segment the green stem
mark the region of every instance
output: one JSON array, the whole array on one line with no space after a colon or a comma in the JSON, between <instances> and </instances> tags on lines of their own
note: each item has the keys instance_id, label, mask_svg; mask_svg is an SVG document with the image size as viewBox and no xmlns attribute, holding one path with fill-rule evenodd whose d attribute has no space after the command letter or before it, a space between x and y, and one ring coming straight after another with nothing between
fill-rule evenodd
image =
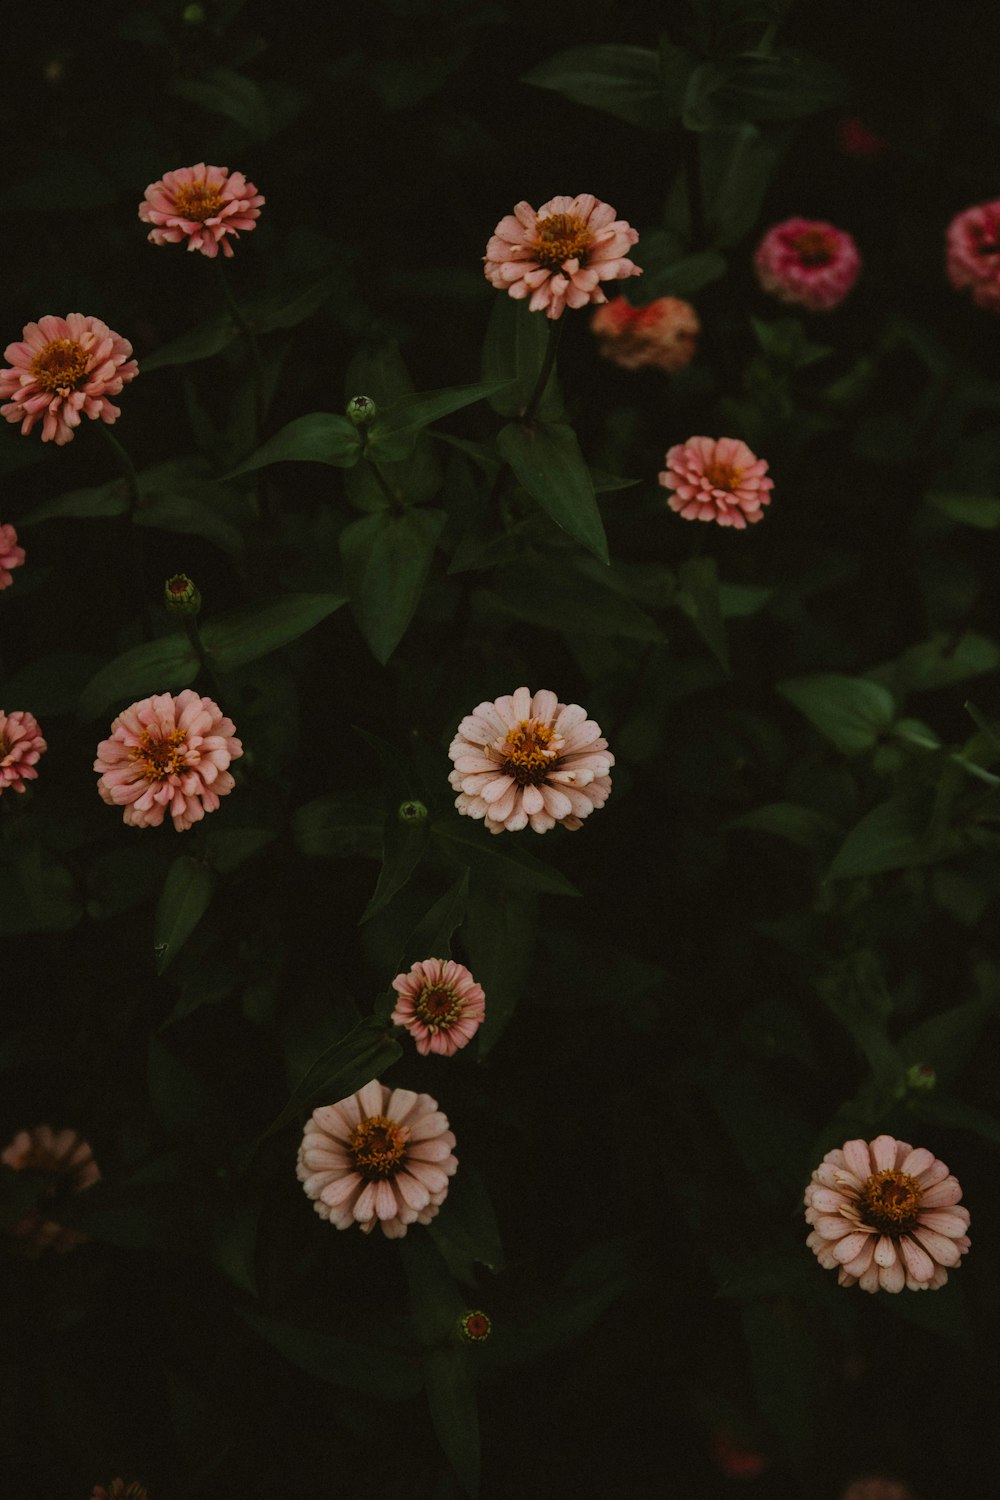
<instances>
[{"instance_id":1,"label":"green stem","mask_svg":"<svg viewBox=\"0 0 1000 1500\"><path fill-rule=\"evenodd\" d=\"M140 487L137 473L127 452L105 423L98 421L98 429L114 454L116 462L126 482L129 498L129 515L131 520L140 502Z\"/></svg>"},{"instance_id":2,"label":"green stem","mask_svg":"<svg viewBox=\"0 0 1000 1500\"><path fill-rule=\"evenodd\" d=\"M554 367L563 328L563 321L560 317L550 323L548 342L540 373L526 407L520 419L523 425L528 425L533 421L539 404L546 388Z\"/></svg>"},{"instance_id":3,"label":"green stem","mask_svg":"<svg viewBox=\"0 0 1000 1500\"><path fill-rule=\"evenodd\" d=\"M247 345L253 370L257 435L258 439L262 433L266 408L266 379L258 341L253 327L234 296L221 260L216 258L213 263L218 281L226 304Z\"/></svg>"},{"instance_id":4,"label":"green stem","mask_svg":"<svg viewBox=\"0 0 1000 1500\"><path fill-rule=\"evenodd\" d=\"M375 460L365 456L365 461L373 474L379 487L393 512L400 515L405 507L386 479L379 464Z\"/></svg>"},{"instance_id":5,"label":"green stem","mask_svg":"<svg viewBox=\"0 0 1000 1500\"><path fill-rule=\"evenodd\" d=\"M187 615L183 620L185 631L198 659L200 668L212 687L218 700L223 690L209 659L203 642L195 615Z\"/></svg>"}]
</instances>

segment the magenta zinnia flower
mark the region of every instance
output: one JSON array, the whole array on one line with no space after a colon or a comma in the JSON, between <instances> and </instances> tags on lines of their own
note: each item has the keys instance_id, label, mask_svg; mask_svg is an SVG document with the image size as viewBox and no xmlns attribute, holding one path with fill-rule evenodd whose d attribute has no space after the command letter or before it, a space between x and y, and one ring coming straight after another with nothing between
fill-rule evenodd
<instances>
[{"instance_id":1,"label":"magenta zinnia flower","mask_svg":"<svg viewBox=\"0 0 1000 1500\"><path fill-rule=\"evenodd\" d=\"M765 460L758 459L741 439L693 436L684 443L671 447L666 454L667 469L658 474L660 485L675 492L668 496L668 507L688 520L714 521L720 525L742 529L763 519L763 507L769 504L774 481L766 477L769 466Z\"/></svg>"},{"instance_id":2,"label":"magenta zinnia flower","mask_svg":"<svg viewBox=\"0 0 1000 1500\"><path fill-rule=\"evenodd\" d=\"M600 730L579 705L558 703L555 693L545 689L532 696L527 687L519 687L514 694L479 704L471 715L462 720L448 752L455 765L448 779L459 795L455 804L460 813L483 820L489 832L518 831L529 825L541 834L558 824L576 830L595 807L603 806L611 790L610 768L616 763Z\"/></svg>"},{"instance_id":3,"label":"magenta zinnia flower","mask_svg":"<svg viewBox=\"0 0 1000 1500\"><path fill-rule=\"evenodd\" d=\"M187 241L187 249L214 259L221 247L224 255L231 258L234 252L228 236L238 238L240 232L253 230L265 199L242 173L201 163L196 165L167 172L162 179L149 185L138 211L140 219L155 226L148 235L149 241L157 245Z\"/></svg>"},{"instance_id":4,"label":"magenta zinnia flower","mask_svg":"<svg viewBox=\"0 0 1000 1500\"><path fill-rule=\"evenodd\" d=\"M42 440L64 445L72 440L83 416L113 425L121 411L107 397L117 395L139 372L130 343L97 318L72 312L65 318L48 315L24 327L22 341L10 344L4 352L12 367L0 370L0 397L8 400L0 409L7 422L19 422L25 436L42 417Z\"/></svg>"},{"instance_id":5,"label":"magenta zinnia flower","mask_svg":"<svg viewBox=\"0 0 1000 1500\"><path fill-rule=\"evenodd\" d=\"M1000 198L970 207L960 213L951 221L946 234L946 267L948 278L957 290L967 290L976 304L991 311L1000 312Z\"/></svg>"},{"instance_id":6,"label":"magenta zinnia flower","mask_svg":"<svg viewBox=\"0 0 1000 1500\"><path fill-rule=\"evenodd\" d=\"M357 1093L333 1105L317 1108L306 1125L298 1155L297 1174L317 1213L343 1231L356 1222L368 1234L378 1223L387 1238L401 1238L412 1223L429 1224L445 1199L458 1162L452 1151L456 1143L447 1119L430 1096L403 1089L393 1090L374 1080Z\"/></svg>"},{"instance_id":7,"label":"magenta zinnia flower","mask_svg":"<svg viewBox=\"0 0 1000 1500\"><path fill-rule=\"evenodd\" d=\"M861 268L861 257L851 235L826 222L793 217L774 226L764 235L754 255L754 265L758 281L765 292L786 303L801 305L811 311L831 311L841 303L853 287Z\"/></svg>"},{"instance_id":8,"label":"magenta zinnia flower","mask_svg":"<svg viewBox=\"0 0 1000 1500\"><path fill-rule=\"evenodd\" d=\"M124 806L124 823L139 827L159 826L169 811L176 831L184 831L220 806L220 798L232 790L236 782L227 767L243 754L242 743L234 737L235 726L212 700L187 689L175 697L170 694L156 695L133 704L113 721L110 737L99 745L94 770L102 773L97 788L105 803Z\"/></svg>"},{"instance_id":9,"label":"magenta zinnia flower","mask_svg":"<svg viewBox=\"0 0 1000 1500\"><path fill-rule=\"evenodd\" d=\"M806 1220L813 1227L806 1241L825 1269L839 1268L839 1283L847 1287L857 1282L865 1292L938 1289L969 1248L969 1213L960 1203L962 1188L945 1164L927 1151L883 1134L870 1143L854 1139L827 1153L805 1190Z\"/></svg>"},{"instance_id":10,"label":"magenta zinnia flower","mask_svg":"<svg viewBox=\"0 0 1000 1500\"><path fill-rule=\"evenodd\" d=\"M688 365L696 352L700 323L694 308L684 300L672 297L660 298L645 306L632 306L622 297L614 297L594 313L590 326L597 339L600 353L627 370L653 366L672 374Z\"/></svg>"},{"instance_id":11,"label":"magenta zinnia flower","mask_svg":"<svg viewBox=\"0 0 1000 1500\"><path fill-rule=\"evenodd\" d=\"M566 306L576 308L607 301L599 283L643 274L625 255L638 240L638 232L615 216L615 209L588 193L574 197L558 196L543 204L537 212L524 200L501 220L489 241L484 259L486 279L518 301L530 297L530 311L544 310L550 319L560 318Z\"/></svg>"},{"instance_id":12,"label":"magenta zinnia flower","mask_svg":"<svg viewBox=\"0 0 1000 1500\"><path fill-rule=\"evenodd\" d=\"M424 1055L431 1053L450 1056L469 1043L485 1017L485 998L483 990L466 967L450 959L427 958L414 964L407 974L398 974L391 984L400 996L391 1017L394 1024L405 1027L412 1035L418 1052Z\"/></svg>"},{"instance_id":13,"label":"magenta zinnia flower","mask_svg":"<svg viewBox=\"0 0 1000 1500\"><path fill-rule=\"evenodd\" d=\"M47 746L37 721L31 713L24 711L15 711L7 715L0 708L0 795L9 787L16 792L25 792L25 781L36 779L38 774L34 767Z\"/></svg>"},{"instance_id":14,"label":"magenta zinnia flower","mask_svg":"<svg viewBox=\"0 0 1000 1500\"><path fill-rule=\"evenodd\" d=\"M16 1171L28 1169L49 1174L53 1185L41 1194L38 1204L16 1221L11 1230L22 1252L33 1259L49 1247L62 1254L85 1241L85 1235L58 1222L58 1207L70 1197L81 1193L99 1180L100 1175L90 1147L75 1130L65 1129L55 1133L49 1125L39 1125L33 1129L19 1131L0 1155L0 1162Z\"/></svg>"},{"instance_id":15,"label":"magenta zinnia flower","mask_svg":"<svg viewBox=\"0 0 1000 1500\"><path fill-rule=\"evenodd\" d=\"M17 532L11 524L1 524L0 529L0 590L6 589L14 581L10 570L24 563L26 555L24 548L17 545Z\"/></svg>"}]
</instances>

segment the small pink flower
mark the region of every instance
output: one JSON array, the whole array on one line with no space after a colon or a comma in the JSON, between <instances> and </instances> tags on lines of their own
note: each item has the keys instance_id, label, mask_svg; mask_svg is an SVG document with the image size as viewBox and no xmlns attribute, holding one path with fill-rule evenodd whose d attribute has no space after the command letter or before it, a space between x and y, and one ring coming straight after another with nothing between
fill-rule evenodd
<instances>
[{"instance_id":1,"label":"small pink flower","mask_svg":"<svg viewBox=\"0 0 1000 1500\"><path fill-rule=\"evenodd\" d=\"M0 409L7 422L20 422L22 435L28 435L41 416L42 440L64 445L72 440L83 416L113 425L121 411L107 397L117 395L139 372L130 343L97 318L71 312L65 318L48 315L24 327L22 341L13 343L4 350L11 367L0 370L0 397L8 400Z\"/></svg>"},{"instance_id":2,"label":"small pink flower","mask_svg":"<svg viewBox=\"0 0 1000 1500\"><path fill-rule=\"evenodd\" d=\"M645 306L632 306L622 297L614 297L598 309L591 318L591 328L597 339L600 353L626 369L653 367L672 373L687 366L695 354L701 325L696 313L688 302L672 297L660 298Z\"/></svg>"},{"instance_id":3,"label":"small pink flower","mask_svg":"<svg viewBox=\"0 0 1000 1500\"><path fill-rule=\"evenodd\" d=\"M764 235L754 255L754 265L758 281L764 291L786 303L802 305L811 311L831 311L841 303L853 287L861 268L861 258L853 238L846 232L826 222L794 217L774 226Z\"/></svg>"},{"instance_id":4,"label":"small pink flower","mask_svg":"<svg viewBox=\"0 0 1000 1500\"><path fill-rule=\"evenodd\" d=\"M39 724L31 713L24 711L15 711L7 715L0 708L0 794L9 787L16 792L25 792L25 780L37 779L36 763L47 748L47 744L41 734Z\"/></svg>"},{"instance_id":5,"label":"small pink flower","mask_svg":"<svg viewBox=\"0 0 1000 1500\"><path fill-rule=\"evenodd\" d=\"M769 504L774 481L766 477L769 466L765 460L758 459L741 439L693 436L684 443L670 448L666 455L667 470L659 472L658 481L662 486L676 492L668 496L668 507L688 520L714 521L720 525L742 529L763 519L763 507Z\"/></svg>"},{"instance_id":6,"label":"small pink flower","mask_svg":"<svg viewBox=\"0 0 1000 1500\"><path fill-rule=\"evenodd\" d=\"M882 157L888 149L888 142L881 135L870 129L858 116L842 117L836 128L837 143L842 153L854 159L871 161Z\"/></svg>"},{"instance_id":7,"label":"small pink flower","mask_svg":"<svg viewBox=\"0 0 1000 1500\"><path fill-rule=\"evenodd\" d=\"M490 833L521 830L529 824L536 833L544 833L558 824L575 831L593 810L604 805L611 790L610 768L616 763L599 728L579 705L558 703L555 693L545 689L532 695L526 687L519 687L514 694L479 704L471 715L462 720L448 751L455 766L449 777L452 788L460 793L455 803L459 813L483 820Z\"/></svg>"},{"instance_id":8,"label":"small pink flower","mask_svg":"<svg viewBox=\"0 0 1000 1500\"><path fill-rule=\"evenodd\" d=\"M366 1234L378 1224L388 1238L402 1238L411 1223L429 1224L445 1199L458 1162L453 1152L456 1142L447 1119L430 1096L403 1089L392 1090L373 1080L357 1093L333 1105L316 1108L306 1126L298 1155L297 1174L317 1213L343 1231L356 1222Z\"/></svg>"},{"instance_id":9,"label":"small pink flower","mask_svg":"<svg viewBox=\"0 0 1000 1500\"><path fill-rule=\"evenodd\" d=\"M638 232L615 217L615 210L589 193L574 197L558 196L543 204L537 212L524 200L500 221L486 248L485 276L495 288L506 290L515 301L530 297L530 311L544 310L550 319L560 318L566 306L576 308L607 301L599 283L643 274L625 255L638 240Z\"/></svg>"},{"instance_id":10,"label":"small pink flower","mask_svg":"<svg viewBox=\"0 0 1000 1500\"><path fill-rule=\"evenodd\" d=\"M168 811L177 831L184 831L220 806L220 798L232 791L235 782L227 767L244 753L240 741L234 737L235 726L212 700L187 689L175 697L170 694L157 695L132 704L113 721L110 737L99 745L93 769L102 773L97 788L105 803L124 806L124 823L139 827L159 827Z\"/></svg>"},{"instance_id":11,"label":"small pink flower","mask_svg":"<svg viewBox=\"0 0 1000 1500\"><path fill-rule=\"evenodd\" d=\"M913 1490L903 1481L872 1474L859 1477L851 1482L842 1493L841 1500L916 1500Z\"/></svg>"},{"instance_id":12,"label":"small pink flower","mask_svg":"<svg viewBox=\"0 0 1000 1500\"><path fill-rule=\"evenodd\" d=\"M969 1212L959 1205L963 1191L945 1164L927 1151L883 1134L870 1143L854 1139L827 1153L805 1190L806 1220L812 1227L806 1242L825 1269L839 1268L839 1283L847 1287L857 1282L865 1292L939 1289L969 1248Z\"/></svg>"},{"instance_id":13,"label":"small pink flower","mask_svg":"<svg viewBox=\"0 0 1000 1500\"><path fill-rule=\"evenodd\" d=\"M10 570L24 563L26 555L24 548L17 545L17 532L11 524L1 524L0 529L0 591L10 586L13 580Z\"/></svg>"},{"instance_id":14,"label":"small pink flower","mask_svg":"<svg viewBox=\"0 0 1000 1500\"><path fill-rule=\"evenodd\" d=\"M33 1129L19 1131L0 1155L0 1162L16 1171L28 1169L49 1174L52 1179L52 1187L41 1193L38 1203L15 1223L11 1230L23 1254L35 1258L49 1247L62 1254L86 1240L85 1235L58 1222L58 1209L71 1196L81 1193L99 1180L100 1175L90 1147L73 1129L54 1132L49 1125L39 1125Z\"/></svg>"},{"instance_id":15,"label":"small pink flower","mask_svg":"<svg viewBox=\"0 0 1000 1500\"><path fill-rule=\"evenodd\" d=\"M450 1056L469 1043L485 1017L485 998L483 990L466 967L450 959L429 958L415 963L407 974L400 974L391 982L400 997L390 1019L411 1033L418 1052L424 1055L431 1053Z\"/></svg>"},{"instance_id":16,"label":"small pink flower","mask_svg":"<svg viewBox=\"0 0 1000 1500\"><path fill-rule=\"evenodd\" d=\"M979 306L994 312L1000 312L1000 199L972 206L960 213L951 221L946 234L946 269L949 280L956 290L968 290L974 302Z\"/></svg>"},{"instance_id":17,"label":"small pink flower","mask_svg":"<svg viewBox=\"0 0 1000 1500\"><path fill-rule=\"evenodd\" d=\"M162 179L149 185L138 211L140 219L155 226L148 235L149 241L157 245L187 241L187 249L214 259L221 247L224 255L231 258L234 252L227 236L238 238L240 232L253 230L265 199L242 173L201 163L196 165L167 172Z\"/></svg>"}]
</instances>

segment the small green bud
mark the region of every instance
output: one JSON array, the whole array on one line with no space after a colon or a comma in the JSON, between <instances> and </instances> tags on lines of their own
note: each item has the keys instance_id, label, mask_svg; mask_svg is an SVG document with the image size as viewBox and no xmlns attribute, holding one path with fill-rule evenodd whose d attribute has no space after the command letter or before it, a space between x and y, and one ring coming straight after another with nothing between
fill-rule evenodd
<instances>
[{"instance_id":1,"label":"small green bud","mask_svg":"<svg viewBox=\"0 0 1000 1500\"><path fill-rule=\"evenodd\" d=\"M164 583L164 601L167 608L171 613L181 616L197 616L201 607L201 595L194 582L183 573L171 577Z\"/></svg>"},{"instance_id":2,"label":"small green bud","mask_svg":"<svg viewBox=\"0 0 1000 1500\"><path fill-rule=\"evenodd\" d=\"M936 1087L936 1072L932 1067L926 1064L914 1064L909 1067L906 1074L906 1082L908 1089L915 1091L930 1092Z\"/></svg>"},{"instance_id":3,"label":"small green bud","mask_svg":"<svg viewBox=\"0 0 1000 1500\"><path fill-rule=\"evenodd\" d=\"M484 1342L490 1336L492 1329L491 1319L483 1312L479 1310L471 1310L458 1319L458 1333L466 1341L476 1343Z\"/></svg>"},{"instance_id":4,"label":"small green bud","mask_svg":"<svg viewBox=\"0 0 1000 1500\"><path fill-rule=\"evenodd\" d=\"M350 399L345 409L347 417L355 426L360 427L370 424L377 414L377 406L373 399L365 395L357 395Z\"/></svg>"},{"instance_id":5,"label":"small green bud","mask_svg":"<svg viewBox=\"0 0 1000 1500\"><path fill-rule=\"evenodd\" d=\"M192 3L185 6L182 12L182 19L187 25L195 26L203 24L206 18L205 8L200 4Z\"/></svg>"},{"instance_id":6,"label":"small green bud","mask_svg":"<svg viewBox=\"0 0 1000 1500\"><path fill-rule=\"evenodd\" d=\"M422 802L415 800L406 800L399 805L398 812L398 817L401 822L408 824L415 824L425 821L428 816L428 810Z\"/></svg>"}]
</instances>

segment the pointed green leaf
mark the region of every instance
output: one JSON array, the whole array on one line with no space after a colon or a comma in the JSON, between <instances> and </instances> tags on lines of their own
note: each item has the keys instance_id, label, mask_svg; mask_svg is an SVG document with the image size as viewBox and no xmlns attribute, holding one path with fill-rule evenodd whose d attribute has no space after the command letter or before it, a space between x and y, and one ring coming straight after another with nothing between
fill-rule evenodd
<instances>
[{"instance_id":1,"label":"pointed green leaf","mask_svg":"<svg viewBox=\"0 0 1000 1500\"><path fill-rule=\"evenodd\" d=\"M767 833L814 852L828 851L832 840L840 838L841 831L833 820L812 808L786 802L778 802L754 809L732 820L731 827Z\"/></svg>"},{"instance_id":2,"label":"pointed green leaf","mask_svg":"<svg viewBox=\"0 0 1000 1500\"><path fill-rule=\"evenodd\" d=\"M98 716L113 703L133 700L148 695L189 687L197 675L199 667L197 655L186 636L178 632L140 645L124 653L94 675L80 694L78 711L81 719L91 719Z\"/></svg>"},{"instance_id":3,"label":"pointed green leaf","mask_svg":"<svg viewBox=\"0 0 1000 1500\"><path fill-rule=\"evenodd\" d=\"M1000 662L1000 649L996 642L973 631L965 631L957 639L943 632L929 640L904 651L894 664L895 677L903 691L932 691L978 676L994 672Z\"/></svg>"},{"instance_id":4,"label":"pointed green leaf","mask_svg":"<svg viewBox=\"0 0 1000 1500\"><path fill-rule=\"evenodd\" d=\"M216 669L225 672L255 660L292 642L313 628L345 603L343 596L326 593L302 593L288 595L271 602L221 616L208 622L200 631L206 654Z\"/></svg>"},{"instance_id":5,"label":"pointed green leaf","mask_svg":"<svg viewBox=\"0 0 1000 1500\"><path fill-rule=\"evenodd\" d=\"M530 428L511 422L498 435L498 448L520 482L556 523L603 562L609 561L606 537L591 478L572 429L564 424L535 424Z\"/></svg>"},{"instance_id":6,"label":"pointed green leaf","mask_svg":"<svg viewBox=\"0 0 1000 1500\"><path fill-rule=\"evenodd\" d=\"M381 858L382 837L385 815L383 807L356 797L330 794L297 808L292 817L292 835L297 849L303 855L339 858L357 856Z\"/></svg>"},{"instance_id":7,"label":"pointed green leaf","mask_svg":"<svg viewBox=\"0 0 1000 1500\"><path fill-rule=\"evenodd\" d=\"M413 384L399 351L398 344L393 340L382 341L364 345L353 358L346 373L344 391L347 402L356 395L367 395L380 406L392 406L400 397L413 392Z\"/></svg>"},{"instance_id":8,"label":"pointed green leaf","mask_svg":"<svg viewBox=\"0 0 1000 1500\"><path fill-rule=\"evenodd\" d=\"M527 981L534 952L537 927L537 899L531 896L475 887L470 897L463 933L463 941L474 976L483 989L485 997L485 1018L477 1038L479 1057L484 1058L498 1041L513 1015Z\"/></svg>"},{"instance_id":9,"label":"pointed green leaf","mask_svg":"<svg viewBox=\"0 0 1000 1500\"><path fill-rule=\"evenodd\" d=\"M513 891L566 896L579 896L580 892L561 872L547 865L525 850L511 848L510 844L515 835L509 837L507 847L499 847L501 840L486 834L480 825L471 820L454 821L436 820L432 828L433 837L440 847L465 864L487 884Z\"/></svg>"},{"instance_id":10,"label":"pointed green leaf","mask_svg":"<svg viewBox=\"0 0 1000 1500\"><path fill-rule=\"evenodd\" d=\"M929 493L926 497L928 503L948 518L962 524L985 530L993 530L1000 527L1000 497L990 495L941 493Z\"/></svg>"},{"instance_id":11,"label":"pointed green leaf","mask_svg":"<svg viewBox=\"0 0 1000 1500\"><path fill-rule=\"evenodd\" d=\"M660 229L642 231L635 254L643 269L641 292L636 294L644 304L663 296L689 298L726 274L727 260L716 251L690 252L678 236Z\"/></svg>"},{"instance_id":12,"label":"pointed green leaf","mask_svg":"<svg viewBox=\"0 0 1000 1500\"><path fill-rule=\"evenodd\" d=\"M939 1083L949 1084L971 1057L984 1027L997 1008L997 994L988 992L929 1018L912 1028L899 1040L898 1047L904 1065L928 1066L933 1068Z\"/></svg>"},{"instance_id":13,"label":"pointed green leaf","mask_svg":"<svg viewBox=\"0 0 1000 1500\"><path fill-rule=\"evenodd\" d=\"M498 383L498 392L488 399L493 410L508 417L520 416L526 407L539 377L552 334L552 324L542 313L530 313L527 303L500 295L495 299L483 348L481 373L484 383ZM556 421L565 414L554 367L535 411L541 420Z\"/></svg>"},{"instance_id":14,"label":"pointed green leaf","mask_svg":"<svg viewBox=\"0 0 1000 1500\"><path fill-rule=\"evenodd\" d=\"M345 416L326 412L314 412L295 419L279 431L225 477L229 478L279 462L308 461L344 468L352 467L361 456L362 446L358 430Z\"/></svg>"},{"instance_id":15,"label":"pointed green leaf","mask_svg":"<svg viewBox=\"0 0 1000 1500\"><path fill-rule=\"evenodd\" d=\"M224 313L166 343L143 358L142 367L144 374L160 368L192 363L210 358L227 348L239 335L239 329L229 313Z\"/></svg>"},{"instance_id":16,"label":"pointed green leaf","mask_svg":"<svg viewBox=\"0 0 1000 1500\"><path fill-rule=\"evenodd\" d=\"M803 713L815 727L845 753L850 754L873 748L878 738L892 723L895 716L895 704L892 696L886 688L868 679L835 674L818 674L787 680L777 685L777 691Z\"/></svg>"},{"instance_id":17,"label":"pointed green leaf","mask_svg":"<svg viewBox=\"0 0 1000 1500\"><path fill-rule=\"evenodd\" d=\"M41 503L18 520L18 527L32 525L42 521L60 517L84 518L113 517L126 513L129 507L129 491L124 479L118 477L103 484L79 489L63 494Z\"/></svg>"},{"instance_id":18,"label":"pointed green leaf","mask_svg":"<svg viewBox=\"0 0 1000 1500\"><path fill-rule=\"evenodd\" d=\"M211 826L206 830L205 839L206 854L213 868L222 875L231 873L276 839L277 833L274 829L217 827Z\"/></svg>"},{"instance_id":19,"label":"pointed green leaf","mask_svg":"<svg viewBox=\"0 0 1000 1500\"><path fill-rule=\"evenodd\" d=\"M409 880L419 864L426 846L429 833L429 825L426 819L415 822L403 822L394 808L386 815L383 838L383 861L375 891L358 924L364 924L387 905L392 898Z\"/></svg>"},{"instance_id":20,"label":"pointed green leaf","mask_svg":"<svg viewBox=\"0 0 1000 1500\"><path fill-rule=\"evenodd\" d=\"M627 44L611 43L567 49L530 70L522 79L525 83L553 91L574 102L594 108L630 124L650 129L665 129L670 123L670 116L677 112L665 88L660 58L656 51Z\"/></svg>"},{"instance_id":21,"label":"pointed green leaf","mask_svg":"<svg viewBox=\"0 0 1000 1500\"><path fill-rule=\"evenodd\" d=\"M442 510L410 508L400 512L381 510L355 521L341 533L340 548L353 615L376 660L385 665L404 634L416 610L447 516Z\"/></svg>"},{"instance_id":22,"label":"pointed green leaf","mask_svg":"<svg viewBox=\"0 0 1000 1500\"><path fill-rule=\"evenodd\" d=\"M186 941L208 908L217 884L216 872L205 863L187 855L177 858L170 868L156 911L154 923L154 947L157 974L162 975Z\"/></svg>"},{"instance_id":23,"label":"pointed green leaf","mask_svg":"<svg viewBox=\"0 0 1000 1500\"><path fill-rule=\"evenodd\" d=\"M369 1081L382 1077L387 1069L402 1056L402 1047L387 1033L384 1023L369 1017L357 1025L345 1036L327 1048L316 1058L296 1084L286 1105L260 1138L264 1140L287 1124L323 1104L337 1102L364 1087Z\"/></svg>"},{"instance_id":24,"label":"pointed green leaf","mask_svg":"<svg viewBox=\"0 0 1000 1500\"><path fill-rule=\"evenodd\" d=\"M493 1273L504 1269L503 1253L495 1212L482 1179L468 1163L463 1161L461 1171L451 1180L448 1196L440 1214L431 1225L431 1236L454 1276L472 1286L476 1286L477 1268L484 1266Z\"/></svg>"},{"instance_id":25,"label":"pointed green leaf","mask_svg":"<svg viewBox=\"0 0 1000 1500\"><path fill-rule=\"evenodd\" d=\"M380 462L401 460L409 455L421 430L443 417L489 397L512 382L501 379L492 381L419 393L409 393L401 396L386 410L380 410L368 429L367 454L373 459Z\"/></svg>"},{"instance_id":26,"label":"pointed green leaf","mask_svg":"<svg viewBox=\"0 0 1000 1500\"><path fill-rule=\"evenodd\" d=\"M237 1313L249 1326L293 1365L320 1380L379 1399L390 1400L406 1400L417 1394L424 1383L420 1362L414 1357L398 1351L380 1347L369 1340L362 1345L330 1333L296 1327L237 1306Z\"/></svg>"},{"instance_id":27,"label":"pointed green leaf","mask_svg":"<svg viewBox=\"0 0 1000 1500\"><path fill-rule=\"evenodd\" d=\"M931 863L949 857L961 847L962 835L951 830L942 838L927 838L926 823L905 803L891 800L874 807L848 834L827 871L827 879L853 878Z\"/></svg>"},{"instance_id":28,"label":"pointed green leaf","mask_svg":"<svg viewBox=\"0 0 1000 1500\"><path fill-rule=\"evenodd\" d=\"M480 1471L480 1445L478 1411L475 1388L469 1368L469 1352L461 1347L446 1347L429 1351L424 1357L424 1376L429 1408L435 1433L466 1494L474 1499L479 1493Z\"/></svg>"},{"instance_id":29,"label":"pointed green leaf","mask_svg":"<svg viewBox=\"0 0 1000 1500\"><path fill-rule=\"evenodd\" d=\"M454 933L464 920L469 894L469 872L466 868L449 889L430 909L413 930L407 942L407 954L414 954L413 961L428 957L451 958L451 941Z\"/></svg>"}]
</instances>

